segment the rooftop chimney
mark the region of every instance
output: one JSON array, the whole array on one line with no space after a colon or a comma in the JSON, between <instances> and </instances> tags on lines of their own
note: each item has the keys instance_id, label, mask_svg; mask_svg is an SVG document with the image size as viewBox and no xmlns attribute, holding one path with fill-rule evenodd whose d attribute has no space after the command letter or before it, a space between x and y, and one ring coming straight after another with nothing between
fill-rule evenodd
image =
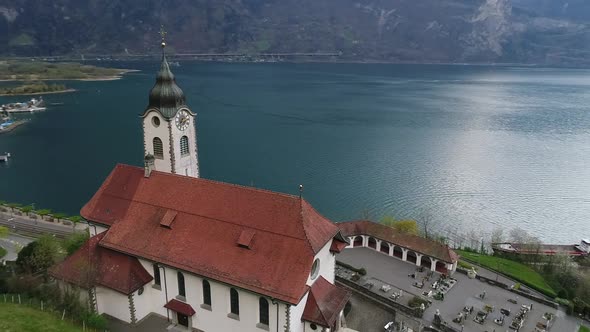
<instances>
[{"instance_id":1,"label":"rooftop chimney","mask_svg":"<svg viewBox=\"0 0 590 332\"><path fill-rule=\"evenodd\" d=\"M155 159L153 155L149 154L147 154L144 158L144 172L145 170L144 176L147 178L149 178L151 174L152 171L155 170Z\"/></svg>"}]
</instances>

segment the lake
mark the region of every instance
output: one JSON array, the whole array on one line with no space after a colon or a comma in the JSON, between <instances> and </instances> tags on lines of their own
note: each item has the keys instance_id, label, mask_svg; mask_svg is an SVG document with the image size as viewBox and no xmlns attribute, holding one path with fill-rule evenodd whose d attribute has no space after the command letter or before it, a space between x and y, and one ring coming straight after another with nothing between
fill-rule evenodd
<instances>
[{"instance_id":1,"label":"lake","mask_svg":"<svg viewBox=\"0 0 590 332\"><path fill-rule=\"evenodd\" d=\"M337 222L367 217L377 221L384 215L430 221L433 226L447 235L488 232L500 226L507 232L517 226L548 242L573 243L590 234L590 70L517 67L372 64L239 64L184 62L172 68L192 110L196 112L201 177L297 194L299 184L304 184L304 196L318 211ZM9 165L0 165L0 199L76 214L117 163L142 164L143 149L139 114L144 110L159 64L154 62L115 63L114 65L141 70L116 81L66 82L78 92L45 96L47 103L59 103L43 113L27 115L31 122L11 133L0 135L0 151L13 153ZM24 97L0 97L2 103L28 99Z\"/></svg>"}]
</instances>

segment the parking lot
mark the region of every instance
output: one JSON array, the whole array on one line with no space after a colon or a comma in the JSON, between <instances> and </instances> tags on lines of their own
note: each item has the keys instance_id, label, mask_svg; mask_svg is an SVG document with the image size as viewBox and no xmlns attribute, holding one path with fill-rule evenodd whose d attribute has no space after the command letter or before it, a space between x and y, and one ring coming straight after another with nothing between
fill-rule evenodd
<instances>
[{"instance_id":1,"label":"parking lot","mask_svg":"<svg viewBox=\"0 0 590 332\"><path fill-rule=\"evenodd\" d=\"M568 332L575 332L577 326L575 318L565 316L564 312L518 296L507 290L484 283L476 279L470 279L465 275L456 272L452 277L457 280L456 285L449 290L442 301L431 298L432 304L425 312L423 318L425 325L431 325L438 310L442 319L455 329L459 331L505 331L516 331L509 328L513 318L519 313L523 305L533 308L527 314L522 327L520 331L535 331L536 323L548 323L543 317L546 313L554 315L551 331ZM409 293L422 294L428 291L437 278L432 276L429 281L425 281L422 289L413 286L417 281L422 281L427 272L417 272L417 266L386 255L368 248L356 248L345 250L337 256L338 260L358 268L363 267L367 270L367 278L373 277L386 282L392 286L404 290ZM463 320L461 324L452 321L466 307L473 307L473 312ZM474 318L478 311L485 311L490 311L482 324L476 323ZM496 324L493 320L502 317L500 312L502 308L509 310L511 314L505 317L503 325ZM488 275L493 274L487 270ZM485 297L481 297L485 291Z\"/></svg>"}]
</instances>

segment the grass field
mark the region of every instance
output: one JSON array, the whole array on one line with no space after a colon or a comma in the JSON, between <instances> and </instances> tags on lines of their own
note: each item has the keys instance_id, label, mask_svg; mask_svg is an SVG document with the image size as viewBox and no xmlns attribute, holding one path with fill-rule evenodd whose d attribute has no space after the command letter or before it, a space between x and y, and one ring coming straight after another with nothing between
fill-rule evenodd
<instances>
[{"instance_id":1,"label":"grass field","mask_svg":"<svg viewBox=\"0 0 590 332\"><path fill-rule=\"evenodd\" d=\"M50 332L75 332L82 331L82 329L67 322L62 321L54 315L22 305L6 303L0 303L0 331L29 332L35 332L39 331Z\"/></svg>"},{"instance_id":2,"label":"grass field","mask_svg":"<svg viewBox=\"0 0 590 332\"><path fill-rule=\"evenodd\" d=\"M491 270L497 271L510 277L520 282L525 285L553 298L557 296L555 292L547 283L541 275L529 267L520 263L510 260L493 256L484 255L458 250L457 253L467 260L472 261Z\"/></svg>"},{"instance_id":3,"label":"grass field","mask_svg":"<svg viewBox=\"0 0 590 332\"><path fill-rule=\"evenodd\" d=\"M580 326L579 331L577 332L590 332L590 328L589 328L585 326Z\"/></svg>"}]
</instances>

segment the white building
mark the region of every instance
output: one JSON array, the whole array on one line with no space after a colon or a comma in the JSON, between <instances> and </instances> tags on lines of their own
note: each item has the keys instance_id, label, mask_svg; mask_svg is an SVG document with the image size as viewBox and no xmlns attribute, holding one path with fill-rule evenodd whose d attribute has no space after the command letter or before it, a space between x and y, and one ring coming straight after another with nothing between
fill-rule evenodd
<instances>
[{"instance_id":1,"label":"white building","mask_svg":"<svg viewBox=\"0 0 590 332\"><path fill-rule=\"evenodd\" d=\"M50 274L64 284L88 290L91 305L99 312L132 324L138 323L149 315L167 317L177 328L200 331L337 331L341 324L342 313L350 293L334 285L335 255L348 244L336 225L316 212L309 203L300 197L203 179L199 178L194 113L186 105L183 92L176 84L164 56L156 83L150 93L149 104L142 117L144 133L145 168L118 164L92 198L81 210L81 215L91 223L91 238L81 249L50 270Z\"/></svg>"},{"instance_id":2,"label":"white building","mask_svg":"<svg viewBox=\"0 0 590 332\"><path fill-rule=\"evenodd\" d=\"M455 272L458 264L459 257L449 246L427 238L413 235L400 233L396 231L391 227L373 222L364 220L358 221L342 222L337 224L341 232L341 234L348 238L349 243L345 249L350 249L364 247L370 248L394 258L444 274L451 275Z\"/></svg>"}]
</instances>

